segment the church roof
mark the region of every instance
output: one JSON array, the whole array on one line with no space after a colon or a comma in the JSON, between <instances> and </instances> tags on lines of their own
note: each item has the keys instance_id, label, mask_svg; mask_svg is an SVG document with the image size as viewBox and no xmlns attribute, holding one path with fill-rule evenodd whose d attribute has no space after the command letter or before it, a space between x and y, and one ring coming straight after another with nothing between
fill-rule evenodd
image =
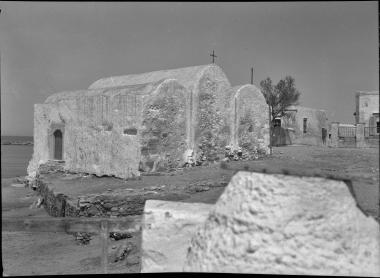
<instances>
[{"instance_id":1,"label":"church roof","mask_svg":"<svg viewBox=\"0 0 380 278\"><path fill-rule=\"evenodd\" d=\"M45 101L45 103L53 103L65 99L70 99L85 96L93 96L102 95L107 96L116 95L121 92L135 94L148 94L154 91L156 87L167 80L175 80L187 89L192 85L196 84L202 76L207 70L215 72L219 78L225 79L228 83L228 80L221 68L214 64L207 64L209 65L204 65L181 68L175 69L155 71L146 73L111 77L100 79L96 81L87 90L67 91L56 93L48 97Z\"/></svg>"},{"instance_id":2,"label":"church roof","mask_svg":"<svg viewBox=\"0 0 380 278\"><path fill-rule=\"evenodd\" d=\"M121 86L106 88L92 89L71 91L67 91L56 93L48 97L45 101L45 103L55 103L59 101L64 100L76 98L85 96L88 97L101 95L106 96L110 96L117 95L121 93L125 94L144 95L148 95L152 93L162 84L169 81L173 81L175 80L164 79L156 82L152 82L143 84L131 85Z\"/></svg>"},{"instance_id":3,"label":"church roof","mask_svg":"<svg viewBox=\"0 0 380 278\"><path fill-rule=\"evenodd\" d=\"M379 95L379 91L357 91L356 94L359 95Z\"/></svg>"},{"instance_id":4,"label":"church roof","mask_svg":"<svg viewBox=\"0 0 380 278\"><path fill-rule=\"evenodd\" d=\"M260 91L260 89L254 85L252 84L245 84L243 85L237 85L230 88L228 90L226 93L226 96L229 100L232 97L236 97L238 92L243 89L247 88L256 91Z\"/></svg>"},{"instance_id":5,"label":"church roof","mask_svg":"<svg viewBox=\"0 0 380 278\"><path fill-rule=\"evenodd\" d=\"M200 78L202 74L205 70L214 68L222 72L223 72L220 67L214 64L206 64L208 65L203 65L188 67L173 69L156 71L138 74L133 74L121 76L116 76L105 78L100 79L96 81L90 85L89 89L93 89L128 85L137 84L141 84L149 82L153 82L158 81L162 79L170 78L177 79L180 83L186 87L188 87L193 84L195 80Z\"/></svg>"}]
</instances>

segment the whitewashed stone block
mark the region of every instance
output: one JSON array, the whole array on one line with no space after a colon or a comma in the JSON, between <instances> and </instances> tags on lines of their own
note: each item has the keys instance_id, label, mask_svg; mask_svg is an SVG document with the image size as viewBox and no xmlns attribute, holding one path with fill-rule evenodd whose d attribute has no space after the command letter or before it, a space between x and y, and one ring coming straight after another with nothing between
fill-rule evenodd
<instances>
[{"instance_id":1,"label":"whitewashed stone block","mask_svg":"<svg viewBox=\"0 0 380 278\"><path fill-rule=\"evenodd\" d=\"M143 221L142 244L142 263L141 272L178 272L182 271L187 252L190 242L191 237L195 232L197 227L206 220L209 211L213 205L200 203L188 203L152 200L147 200L145 204Z\"/></svg>"},{"instance_id":2,"label":"whitewashed stone block","mask_svg":"<svg viewBox=\"0 0 380 278\"><path fill-rule=\"evenodd\" d=\"M374 219L363 214L359 209L345 182L311 177L301 177L244 172L239 172L231 180L227 188L211 211L206 221L193 236L183 271L198 272L259 273L270 274L342 275L369 276L380 276L380 257L379 253L380 243L379 225Z\"/></svg>"}]
</instances>

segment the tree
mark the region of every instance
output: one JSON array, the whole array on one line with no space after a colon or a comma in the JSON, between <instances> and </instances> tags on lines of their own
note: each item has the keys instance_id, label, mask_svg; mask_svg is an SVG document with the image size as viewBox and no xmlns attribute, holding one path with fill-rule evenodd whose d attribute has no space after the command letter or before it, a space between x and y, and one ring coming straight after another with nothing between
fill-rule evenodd
<instances>
[{"instance_id":1,"label":"tree","mask_svg":"<svg viewBox=\"0 0 380 278\"><path fill-rule=\"evenodd\" d=\"M295 86L295 79L290 76L286 76L285 79L281 79L275 86L272 85L272 81L269 77L261 81L260 84L261 90L270 108L271 114L271 120L272 126L276 117L282 117L286 114L286 110L289 106L293 105L297 105L300 93Z\"/></svg>"}]
</instances>

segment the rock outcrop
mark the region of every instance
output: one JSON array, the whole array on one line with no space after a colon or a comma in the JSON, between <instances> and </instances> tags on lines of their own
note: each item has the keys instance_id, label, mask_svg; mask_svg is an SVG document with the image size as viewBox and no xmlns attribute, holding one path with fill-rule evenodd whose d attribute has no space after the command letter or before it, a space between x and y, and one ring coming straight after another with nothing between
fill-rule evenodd
<instances>
[{"instance_id":1,"label":"rock outcrop","mask_svg":"<svg viewBox=\"0 0 380 278\"><path fill-rule=\"evenodd\" d=\"M346 184L341 181L330 180L321 178L263 174L259 173L239 172L232 179L205 222L193 236L183 271L200 272L261 273L272 274L337 275L380 276L380 242L379 225L374 219L363 214L358 207Z\"/></svg>"}]
</instances>

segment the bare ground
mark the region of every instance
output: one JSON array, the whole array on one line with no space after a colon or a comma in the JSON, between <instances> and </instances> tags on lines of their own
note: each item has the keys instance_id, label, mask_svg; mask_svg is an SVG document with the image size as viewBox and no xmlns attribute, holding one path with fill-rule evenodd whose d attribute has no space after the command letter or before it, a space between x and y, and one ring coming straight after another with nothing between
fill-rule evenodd
<instances>
[{"instance_id":1,"label":"bare ground","mask_svg":"<svg viewBox=\"0 0 380 278\"><path fill-rule=\"evenodd\" d=\"M218 198L223 191L224 187L211 187L204 191L189 190L186 185L196 182L205 183L220 180L228 181L236 171L241 170L299 175L318 176L347 180L347 184L351 186L359 207L367 214L379 220L379 149L338 149L302 146L274 147L272 157L260 160L250 161L239 161L187 169L182 172L175 172L169 175L157 176L145 176L140 180L126 182L113 178L91 178L91 182L83 182L80 188L77 184L68 182L67 188L61 190L77 194L86 194L105 190L116 190L121 188L151 188L164 184L169 189L175 189L177 194L168 193L167 199L188 202L194 202L215 203ZM94 236L88 245L78 245L73 236L65 233L50 233L2 232L2 249L3 275L32 275L79 274L100 273L100 257L101 249L98 236ZM29 208L37 199L36 193L26 188L11 186L13 179L2 180L2 217L39 217L44 216L49 217L43 208ZM115 242L110 240L109 245L109 269L111 273L135 273L140 271L140 247L141 233L136 233L130 238ZM126 258L118 262L113 262L119 247L126 243L132 244L135 248Z\"/></svg>"}]
</instances>

